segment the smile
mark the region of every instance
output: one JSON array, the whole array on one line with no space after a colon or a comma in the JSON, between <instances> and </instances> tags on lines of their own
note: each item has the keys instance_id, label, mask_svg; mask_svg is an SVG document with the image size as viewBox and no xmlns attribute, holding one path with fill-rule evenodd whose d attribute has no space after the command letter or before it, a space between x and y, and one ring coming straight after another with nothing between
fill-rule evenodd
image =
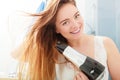
<instances>
[{"instance_id":1,"label":"smile","mask_svg":"<svg viewBox=\"0 0 120 80\"><path fill-rule=\"evenodd\" d=\"M78 29L72 32L69 33L76 34L80 32L80 28L78 28Z\"/></svg>"}]
</instances>

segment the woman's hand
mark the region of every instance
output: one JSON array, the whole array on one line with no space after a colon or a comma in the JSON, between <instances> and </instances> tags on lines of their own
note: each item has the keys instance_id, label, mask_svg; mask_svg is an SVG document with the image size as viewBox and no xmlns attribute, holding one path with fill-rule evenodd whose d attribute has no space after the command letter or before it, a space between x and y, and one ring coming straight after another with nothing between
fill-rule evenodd
<instances>
[{"instance_id":1,"label":"woman's hand","mask_svg":"<svg viewBox=\"0 0 120 80\"><path fill-rule=\"evenodd\" d=\"M67 63L67 64L70 68L74 69L77 73L74 78L73 80L89 80L85 74L73 64L70 62Z\"/></svg>"},{"instance_id":2,"label":"woman's hand","mask_svg":"<svg viewBox=\"0 0 120 80\"><path fill-rule=\"evenodd\" d=\"M80 70L74 78L74 80L89 80L85 74L82 72Z\"/></svg>"}]
</instances>

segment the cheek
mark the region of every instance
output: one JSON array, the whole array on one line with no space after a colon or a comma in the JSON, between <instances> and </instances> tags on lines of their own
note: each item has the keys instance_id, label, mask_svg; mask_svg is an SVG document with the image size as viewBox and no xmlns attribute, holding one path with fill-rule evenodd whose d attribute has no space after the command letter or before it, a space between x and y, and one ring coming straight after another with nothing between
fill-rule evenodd
<instances>
[{"instance_id":1,"label":"cheek","mask_svg":"<svg viewBox=\"0 0 120 80\"><path fill-rule=\"evenodd\" d=\"M65 30L60 31L60 33L64 38L68 39L69 35L70 35L68 31L69 30L67 30L63 29Z\"/></svg>"},{"instance_id":2,"label":"cheek","mask_svg":"<svg viewBox=\"0 0 120 80\"><path fill-rule=\"evenodd\" d=\"M68 31L67 27L61 26L57 27L56 28L56 32L62 34L69 32Z\"/></svg>"},{"instance_id":3,"label":"cheek","mask_svg":"<svg viewBox=\"0 0 120 80\"><path fill-rule=\"evenodd\" d=\"M65 29L58 29L57 32L59 32L61 34L65 35L67 32Z\"/></svg>"},{"instance_id":4,"label":"cheek","mask_svg":"<svg viewBox=\"0 0 120 80\"><path fill-rule=\"evenodd\" d=\"M66 38L67 37L69 32L67 32L69 31L63 28L61 29L57 29L57 33L61 34L62 36Z\"/></svg>"}]
</instances>

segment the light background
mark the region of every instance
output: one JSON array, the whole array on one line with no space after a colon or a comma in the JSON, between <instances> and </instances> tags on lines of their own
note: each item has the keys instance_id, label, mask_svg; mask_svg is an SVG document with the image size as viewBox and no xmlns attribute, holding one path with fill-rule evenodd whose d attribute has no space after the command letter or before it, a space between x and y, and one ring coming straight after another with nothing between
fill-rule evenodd
<instances>
[{"instance_id":1,"label":"light background","mask_svg":"<svg viewBox=\"0 0 120 80\"><path fill-rule=\"evenodd\" d=\"M0 39L0 76L8 76L9 74L13 74L15 73L17 61L10 56L11 51L22 42L23 39L28 28L32 25L33 19L34 18L26 16L21 12L24 12L35 13L38 8L40 4L41 0L0 0ZM89 34L105 36L107 36L113 39L117 45L120 51L120 48L120 11L119 6L120 8L120 0L76 0L77 2L78 9L79 9L85 21L85 32Z\"/></svg>"}]
</instances>

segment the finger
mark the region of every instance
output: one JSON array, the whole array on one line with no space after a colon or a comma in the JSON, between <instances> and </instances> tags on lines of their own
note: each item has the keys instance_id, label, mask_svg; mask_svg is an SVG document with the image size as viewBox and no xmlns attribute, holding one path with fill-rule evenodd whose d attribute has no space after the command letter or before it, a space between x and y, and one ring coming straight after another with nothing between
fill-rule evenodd
<instances>
[{"instance_id":1,"label":"finger","mask_svg":"<svg viewBox=\"0 0 120 80\"><path fill-rule=\"evenodd\" d=\"M81 77L82 80L89 80L87 76L82 72L81 71L77 74Z\"/></svg>"},{"instance_id":2,"label":"finger","mask_svg":"<svg viewBox=\"0 0 120 80\"><path fill-rule=\"evenodd\" d=\"M77 77L77 80L82 80L81 75L78 74L76 77Z\"/></svg>"},{"instance_id":3,"label":"finger","mask_svg":"<svg viewBox=\"0 0 120 80\"><path fill-rule=\"evenodd\" d=\"M74 80L82 80L79 74L77 74L74 78Z\"/></svg>"},{"instance_id":4,"label":"finger","mask_svg":"<svg viewBox=\"0 0 120 80\"><path fill-rule=\"evenodd\" d=\"M76 77L76 75L73 80L77 80Z\"/></svg>"},{"instance_id":5,"label":"finger","mask_svg":"<svg viewBox=\"0 0 120 80\"><path fill-rule=\"evenodd\" d=\"M70 67L76 71L80 71L79 70L73 63L69 62L69 67Z\"/></svg>"}]
</instances>

